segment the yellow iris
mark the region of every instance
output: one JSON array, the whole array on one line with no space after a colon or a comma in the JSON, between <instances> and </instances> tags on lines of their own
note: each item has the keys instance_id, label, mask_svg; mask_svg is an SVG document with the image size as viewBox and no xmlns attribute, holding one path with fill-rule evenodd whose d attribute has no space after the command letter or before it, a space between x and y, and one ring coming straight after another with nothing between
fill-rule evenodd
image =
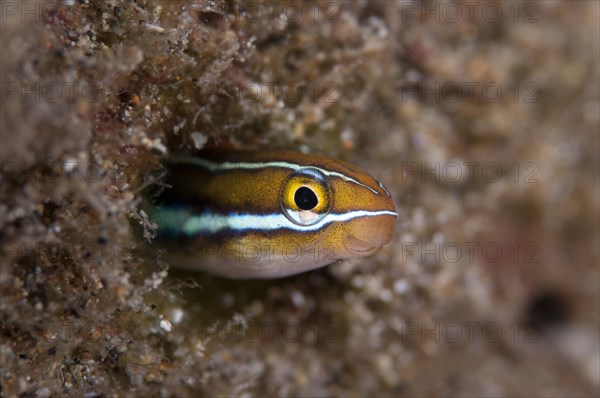
<instances>
[{"instance_id":1,"label":"yellow iris","mask_svg":"<svg viewBox=\"0 0 600 398\"><path fill-rule=\"evenodd\" d=\"M331 206L331 190L325 176L315 169L306 169L292 175L287 179L282 188L281 196L282 208L285 214L292 222L302 225L311 225L320 221L323 217L329 213ZM297 203L298 196L297 193L302 187L307 188L312 192L303 191L313 198L316 197L316 205L309 209L303 209L301 204Z\"/></svg>"}]
</instances>

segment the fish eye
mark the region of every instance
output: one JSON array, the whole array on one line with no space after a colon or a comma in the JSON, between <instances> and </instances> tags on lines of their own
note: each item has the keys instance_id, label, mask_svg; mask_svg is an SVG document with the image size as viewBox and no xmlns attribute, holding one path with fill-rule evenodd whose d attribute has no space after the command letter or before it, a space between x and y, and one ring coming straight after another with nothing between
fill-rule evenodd
<instances>
[{"instance_id":1,"label":"fish eye","mask_svg":"<svg viewBox=\"0 0 600 398\"><path fill-rule=\"evenodd\" d=\"M307 226L315 224L322 220L329 212L331 208L331 188L325 175L317 169L311 168L306 168L290 175L283 184L281 195L281 203L282 209L286 217L295 224Z\"/></svg>"},{"instance_id":2,"label":"fish eye","mask_svg":"<svg viewBox=\"0 0 600 398\"><path fill-rule=\"evenodd\" d=\"M313 209L318 203L318 199L315 193L308 187L302 186L295 191L294 198L295 203L301 210L305 210L305 211Z\"/></svg>"}]
</instances>

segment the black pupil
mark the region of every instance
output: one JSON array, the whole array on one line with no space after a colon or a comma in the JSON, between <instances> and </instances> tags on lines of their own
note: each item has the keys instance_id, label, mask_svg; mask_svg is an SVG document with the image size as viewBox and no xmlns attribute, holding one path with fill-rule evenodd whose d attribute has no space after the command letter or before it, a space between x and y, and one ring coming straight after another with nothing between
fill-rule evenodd
<instances>
[{"instance_id":1,"label":"black pupil","mask_svg":"<svg viewBox=\"0 0 600 398\"><path fill-rule=\"evenodd\" d=\"M301 187L295 192L294 199L296 204L300 209L305 210L310 210L314 208L318 203L318 199L315 193L310 189L306 187Z\"/></svg>"}]
</instances>

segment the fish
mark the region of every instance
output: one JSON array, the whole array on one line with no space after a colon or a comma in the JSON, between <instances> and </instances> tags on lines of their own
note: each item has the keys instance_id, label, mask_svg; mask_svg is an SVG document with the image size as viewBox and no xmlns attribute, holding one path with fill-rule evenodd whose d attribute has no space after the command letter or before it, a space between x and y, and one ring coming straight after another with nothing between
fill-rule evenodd
<instances>
[{"instance_id":1,"label":"fish","mask_svg":"<svg viewBox=\"0 0 600 398\"><path fill-rule=\"evenodd\" d=\"M391 240L397 213L390 193L381 182L352 164L319 155L279 150L259 151L210 150L187 156L172 157L163 163L167 171L162 191L153 201L155 207L147 212L158 226L157 243L165 248L166 258L172 266L207 272L222 277L234 279L271 279L284 277L316 269L340 260L369 256L377 251Z\"/></svg>"}]
</instances>

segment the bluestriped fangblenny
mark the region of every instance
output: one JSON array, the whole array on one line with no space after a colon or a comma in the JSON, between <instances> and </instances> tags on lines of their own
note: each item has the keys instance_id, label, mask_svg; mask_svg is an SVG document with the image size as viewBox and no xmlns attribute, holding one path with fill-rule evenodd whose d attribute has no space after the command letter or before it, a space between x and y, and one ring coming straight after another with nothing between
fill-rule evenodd
<instances>
[{"instance_id":1,"label":"bluestriped fangblenny","mask_svg":"<svg viewBox=\"0 0 600 398\"><path fill-rule=\"evenodd\" d=\"M175 266L207 271L228 278L277 278L321 267L337 260L370 255L390 241L397 214L390 194L380 182L351 164L321 156L285 151L213 151L194 156L173 158L164 163L169 172L165 182L167 186L156 201L158 206L151 212L151 218L159 224L159 242L166 246L169 260Z\"/></svg>"}]
</instances>

